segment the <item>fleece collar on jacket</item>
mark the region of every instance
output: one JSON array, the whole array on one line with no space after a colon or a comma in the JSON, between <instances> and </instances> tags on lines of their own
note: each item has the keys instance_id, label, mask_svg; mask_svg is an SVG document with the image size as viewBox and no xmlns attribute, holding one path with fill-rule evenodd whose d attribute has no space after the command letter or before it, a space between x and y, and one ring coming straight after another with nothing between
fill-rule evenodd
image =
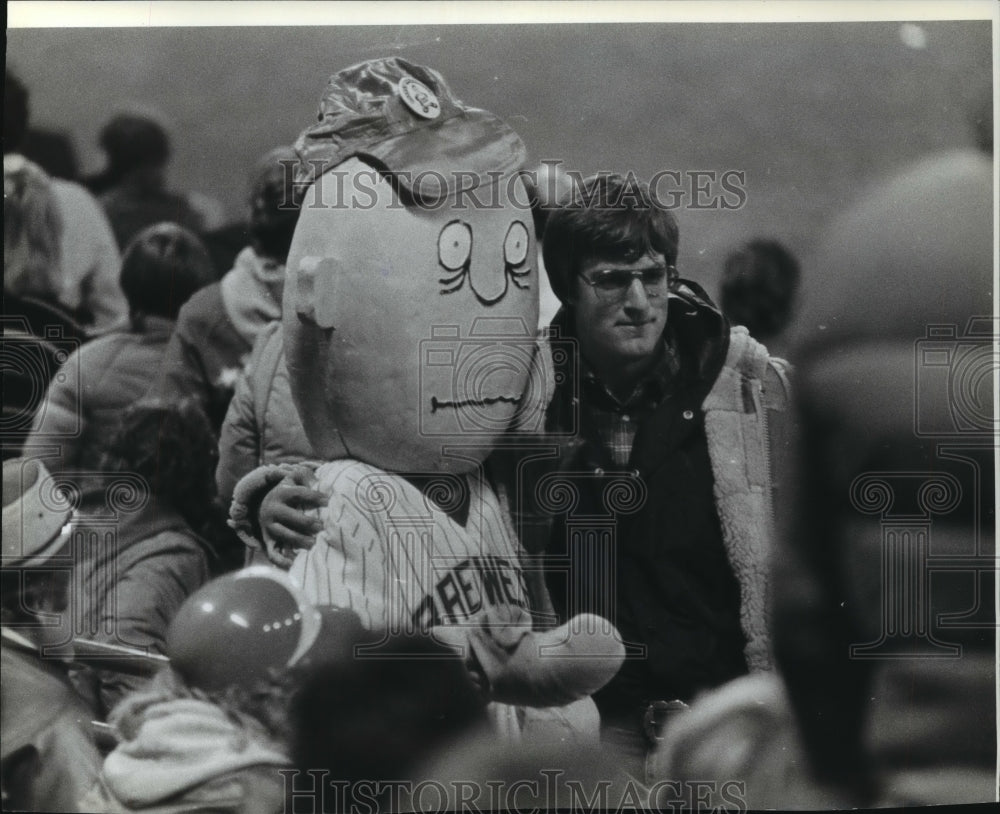
<instances>
[{"instance_id":1,"label":"fleece collar on jacket","mask_svg":"<svg viewBox=\"0 0 1000 814\"><path fill-rule=\"evenodd\" d=\"M105 787L120 802L130 808L149 807L218 777L255 766L286 767L290 762L278 745L267 739L262 730L254 730L238 724L218 706L198 699L181 698L154 703L142 711L142 720L133 738L122 741L105 759L102 777Z\"/></svg>"},{"instance_id":2,"label":"fleece collar on jacket","mask_svg":"<svg viewBox=\"0 0 1000 814\"><path fill-rule=\"evenodd\" d=\"M726 360L710 392L702 404L705 429L714 482L713 490L727 556L740 585L740 622L746 641L744 652L750 671L769 669L772 663L769 630L769 587L772 540L774 532L768 422L769 411L764 394L764 380L771 362L766 348L751 338L745 327L732 327Z\"/></svg>"},{"instance_id":3,"label":"fleece collar on jacket","mask_svg":"<svg viewBox=\"0 0 1000 814\"><path fill-rule=\"evenodd\" d=\"M280 319L286 266L260 256L250 247L246 247L238 255L231 270L221 279L220 290L225 312L237 333L251 346L262 329L271 322Z\"/></svg>"}]
</instances>

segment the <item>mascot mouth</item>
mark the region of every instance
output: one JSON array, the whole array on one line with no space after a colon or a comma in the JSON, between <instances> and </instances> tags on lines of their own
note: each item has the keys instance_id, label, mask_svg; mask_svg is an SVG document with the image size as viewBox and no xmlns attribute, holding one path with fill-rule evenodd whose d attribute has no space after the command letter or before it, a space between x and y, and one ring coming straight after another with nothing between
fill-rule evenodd
<instances>
[{"instance_id":1,"label":"mascot mouth","mask_svg":"<svg viewBox=\"0 0 1000 814\"><path fill-rule=\"evenodd\" d=\"M443 400L439 400L433 396L431 398L431 414L435 413L440 409L450 408L457 409L468 407L485 407L500 403L511 404L519 407L523 399L523 396L514 397L504 396L490 397L482 399L471 399L455 401Z\"/></svg>"}]
</instances>

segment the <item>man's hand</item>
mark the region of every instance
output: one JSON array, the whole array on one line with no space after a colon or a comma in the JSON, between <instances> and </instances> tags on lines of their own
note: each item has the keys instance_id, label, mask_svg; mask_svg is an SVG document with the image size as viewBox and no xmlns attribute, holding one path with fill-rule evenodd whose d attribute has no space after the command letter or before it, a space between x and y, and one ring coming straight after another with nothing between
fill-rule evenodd
<instances>
[{"instance_id":1,"label":"man's hand","mask_svg":"<svg viewBox=\"0 0 1000 814\"><path fill-rule=\"evenodd\" d=\"M325 506L328 498L310 487L315 475L309 467L296 465L292 467L287 477L268 492L260 504L259 523L269 559L274 564L286 569L290 567L296 550L312 548L316 536L323 527L322 521L309 511Z\"/></svg>"}]
</instances>

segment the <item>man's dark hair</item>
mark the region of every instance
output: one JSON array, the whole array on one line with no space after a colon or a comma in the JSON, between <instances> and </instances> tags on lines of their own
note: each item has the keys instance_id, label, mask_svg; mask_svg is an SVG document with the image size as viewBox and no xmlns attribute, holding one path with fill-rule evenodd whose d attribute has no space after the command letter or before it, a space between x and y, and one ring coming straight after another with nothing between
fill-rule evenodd
<instances>
[{"instance_id":1,"label":"man's dark hair","mask_svg":"<svg viewBox=\"0 0 1000 814\"><path fill-rule=\"evenodd\" d=\"M662 255L668 265L675 265L679 243L679 229L673 214L655 199L647 184L630 175L598 174L584 180L575 190L573 200L566 206L552 212L545 226L543 258L553 291L564 304L572 299L573 279L579 273L584 262L593 258L616 262L634 262L649 253Z\"/></svg>"},{"instance_id":2,"label":"man's dark hair","mask_svg":"<svg viewBox=\"0 0 1000 814\"><path fill-rule=\"evenodd\" d=\"M4 154L18 151L22 145L28 127L29 113L29 96L26 86L8 69L5 73L4 92L3 135L3 150Z\"/></svg>"},{"instance_id":3,"label":"man's dark hair","mask_svg":"<svg viewBox=\"0 0 1000 814\"><path fill-rule=\"evenodd\" d=\"M249 229L252 246L259 255L284 263L289 251L299 215L299 198L294 183L294 165L297 159L295 152L290 148L279 148L270 152L259 164L252 185L250 204L251 211Z\"/></svg>"},{"instance_id":4,"label":"man's dark hair","mask_svg":"<svg viewBox=\"0 0 1000 814\"><path fill-rule=\"evenodd\" d=\"M744 325L755 339L764 340L778 335L790 322L800 277L799 263L793 254L779 242L774 240L753 240L728 256L725 262L720 289L720 305L724 313L733 324Z\"/></svg>"},{"instance_id":5,"label":"man's dark hair","mask_svg":"<svg viewBox=\"0 0 1000 814\"><path fill-rule=\"evenodd\" d=\"M181 307L195 292L215 279L214 268L208 252L195 234L175 223L159 223L145 229L135 237L125 250L120 277L120 285L128 301L134 323L142 315L156 315L175 320Z\"/></svg>"},{"instance_id":6,"label":"man's dark hair","mask_svg":"<svg viewBox=\"0 0 1000 814\"><path fill-rule=\"evenodd\" d=\"M194 530L198 530L211 513L216 492L214 474L218 458L217 445L214 433L204 412L194 400L187 399L174 402L142 401L127 409L104 454L101 471L135 473L144 479L153 497L182 516Z\"/></svg>"}]
</instances>

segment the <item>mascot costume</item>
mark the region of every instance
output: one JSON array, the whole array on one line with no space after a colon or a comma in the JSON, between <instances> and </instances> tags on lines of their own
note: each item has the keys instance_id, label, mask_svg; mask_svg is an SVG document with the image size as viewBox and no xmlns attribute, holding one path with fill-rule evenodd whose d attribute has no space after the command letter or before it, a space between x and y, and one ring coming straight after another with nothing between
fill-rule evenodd
<instances>
[{"instance_id":1,"label":"mascot costume","mask_svg":"<svg viewBox=\"0 0 1000 814\"><path fill-rule=\"evenodd\" d=\"M530 587L543 582L528 570L503 497L490 483L484 462L505 435L536 423L546 402L544 346L536 342L540 274L527 189L520 174L527 156L519 136L495 115L461 104L436 72L393 57L355 65L330 77L316 121L297 140L302 208L287 264L283 325L291 392L312 448L321 460L313 487L329 498L319 514L323 527L311 549L299 552L289 573L313 602L354 610L367 628L391 634L423 629L465 653L473 672L486 685L498 730L518 734L539 708L584 703L617 672L625 653L609 621L578 615L560 628L538 629L540 603Z\"/></svg>"}]
</instances>

